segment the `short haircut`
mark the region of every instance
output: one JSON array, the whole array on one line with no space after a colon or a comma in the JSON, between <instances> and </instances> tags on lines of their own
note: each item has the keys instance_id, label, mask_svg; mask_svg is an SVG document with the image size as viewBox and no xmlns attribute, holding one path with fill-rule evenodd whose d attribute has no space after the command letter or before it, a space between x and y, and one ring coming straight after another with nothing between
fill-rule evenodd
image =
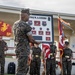
<instances>
[{"instance_id":1,"label":"short haircut","mask_svg":"<svg viewBox=\"0 0 75 75\"><path fill-rule=\"evenodd\" d=\"M64 44L69 45L69 42L67 41L64 42L66 43Z\"/></svg>"},{"instance_id":2,"label":"short haircut","mask_svg":"<svg viewBox=\"0 0 75 75\"><path fill-rule=\"evenodd\" d=\"M29 9L23 9L22 8L21 13L28 13L26 14L30 15Z\"/></svg>"}]
</instances>

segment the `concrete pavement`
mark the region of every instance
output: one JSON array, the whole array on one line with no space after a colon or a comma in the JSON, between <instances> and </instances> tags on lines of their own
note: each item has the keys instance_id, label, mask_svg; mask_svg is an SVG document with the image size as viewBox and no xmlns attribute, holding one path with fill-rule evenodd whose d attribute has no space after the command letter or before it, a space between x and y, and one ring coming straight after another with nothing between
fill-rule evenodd
<instances>
[{"instance_id":1,"label":"concrete pavement","mask_svg":"<svg viewBox=\"0 0 75 75\"><path fill-rule=\"evenodd\" d=\"M16 65L16 70L17 68L17 59L15 58L5 58L5 73L7 73L8 64L11 62L14 62ZM60 67L56 68L56 71L57 75L61 74L60 73L60 68L58 68ZM43 69L43 64L41 62L41 70L40 68L41 72L40 70L40 75L42 75ZM75 66L72 66L72 75L75 75L75 71L73 70L75 70ZM29 75L29 73L27 74Z\"/></svg>"}]
</instances>

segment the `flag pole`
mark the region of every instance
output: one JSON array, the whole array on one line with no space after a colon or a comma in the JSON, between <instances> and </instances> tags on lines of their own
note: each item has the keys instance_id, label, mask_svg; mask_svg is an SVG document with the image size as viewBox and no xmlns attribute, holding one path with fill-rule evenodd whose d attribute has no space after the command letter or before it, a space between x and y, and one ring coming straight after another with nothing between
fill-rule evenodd
<instances>
[{"instance_id":1,"label":"flag pole","mask_svg":"<svg viewBox=\"0 0 75 75\"><path fill-rule=\"evenodd\" d=\"M62 46L61 49L60 49L60 47L59 47L59 50L60 50L61 75L63 75L62 55L61 54L63 54L63 48L62 47L64 46L62 45L63 43L62 39L61 39L62 37L64 37L64 36L62 36L63 28L62 26L64 26L70 29L70 30L72 30L72 34L74 34L75 32L73 28L70 27L70 23L65 22L63 19L60 18L59 14L58 14L58 24L60 29L61 28L61 30L59 29L59 34L61 34L59 36L61 35L62 37L61 38L59 38L60 40L59 40L61 46ZM60 27L61 24L61 27ZM60 41L61 40L61 42Z\"/></svg>"},{"instance_id":2,"label":"flag pole","mask_svg":"<svg viewBox=\"0 0 75 75\"><path fill-rule=\"evenodd\" d=\"M61 75L63 75L63 66L62 66L62 55L61 55L63 53L62 50L59 48L59 51L60 51L60 64L61 64ZM60 18L60 15L58 14L58 20ZM59 33L59 34L61 34ZM60 36L60 35L59 36Z\"/></svg>"},{"instance_id":3,"label":"flag pole","mask_svg":"<svg viewBox=\"0 0 75 75\"><path fill-rule=\"evenodd\" d=\"M61 67L61 75L63 75L63 71L62 60L62 56L60 55L60 59ZM61 54L62 50L60 50L60 52Z\"/></svg>"}]
</instances>

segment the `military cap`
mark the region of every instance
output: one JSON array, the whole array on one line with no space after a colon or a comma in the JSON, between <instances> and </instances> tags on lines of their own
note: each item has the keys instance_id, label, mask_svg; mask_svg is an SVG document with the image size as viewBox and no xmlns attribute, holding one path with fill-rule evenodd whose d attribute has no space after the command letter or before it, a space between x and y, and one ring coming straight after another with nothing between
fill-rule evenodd
<instances>
[{"instance_id":1,"label":"military cap","mask_svg":"<svg viewBox=\"0 0 75 75\"><path fill-rule=\"evenodd\" d=\"M23 9L22 8L21 13L25 13L30 14L29 9Z\"/></svg>"}]
</instances>

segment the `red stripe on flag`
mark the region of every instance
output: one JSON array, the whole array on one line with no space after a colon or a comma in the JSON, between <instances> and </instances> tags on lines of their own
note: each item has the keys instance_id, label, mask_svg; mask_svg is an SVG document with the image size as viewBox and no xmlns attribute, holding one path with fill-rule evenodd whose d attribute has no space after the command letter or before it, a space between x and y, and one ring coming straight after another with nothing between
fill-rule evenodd
<instances>
[{"instance_id":1,"label":"red stripe on flag","mask_svg":"<svg viewBox=\"0 0 75 75\"><path fill-rule=\"evenodd\" d=\"M47 49L48 51L46 54L45 58L49 58L50 54L50 49Z\"/></svg>"},{"instance_id":2,"label":"red stripe on flag","mask_svg":"<svg viewBox=\"0 0 75 75\"><path fill-rule=\"evenodd\" d=\"M42 44L43 49L42 47L44 54L44 56L46 59L49 58L50 52L50 45L48 44Z\"/></svg>"}]
</instances>

